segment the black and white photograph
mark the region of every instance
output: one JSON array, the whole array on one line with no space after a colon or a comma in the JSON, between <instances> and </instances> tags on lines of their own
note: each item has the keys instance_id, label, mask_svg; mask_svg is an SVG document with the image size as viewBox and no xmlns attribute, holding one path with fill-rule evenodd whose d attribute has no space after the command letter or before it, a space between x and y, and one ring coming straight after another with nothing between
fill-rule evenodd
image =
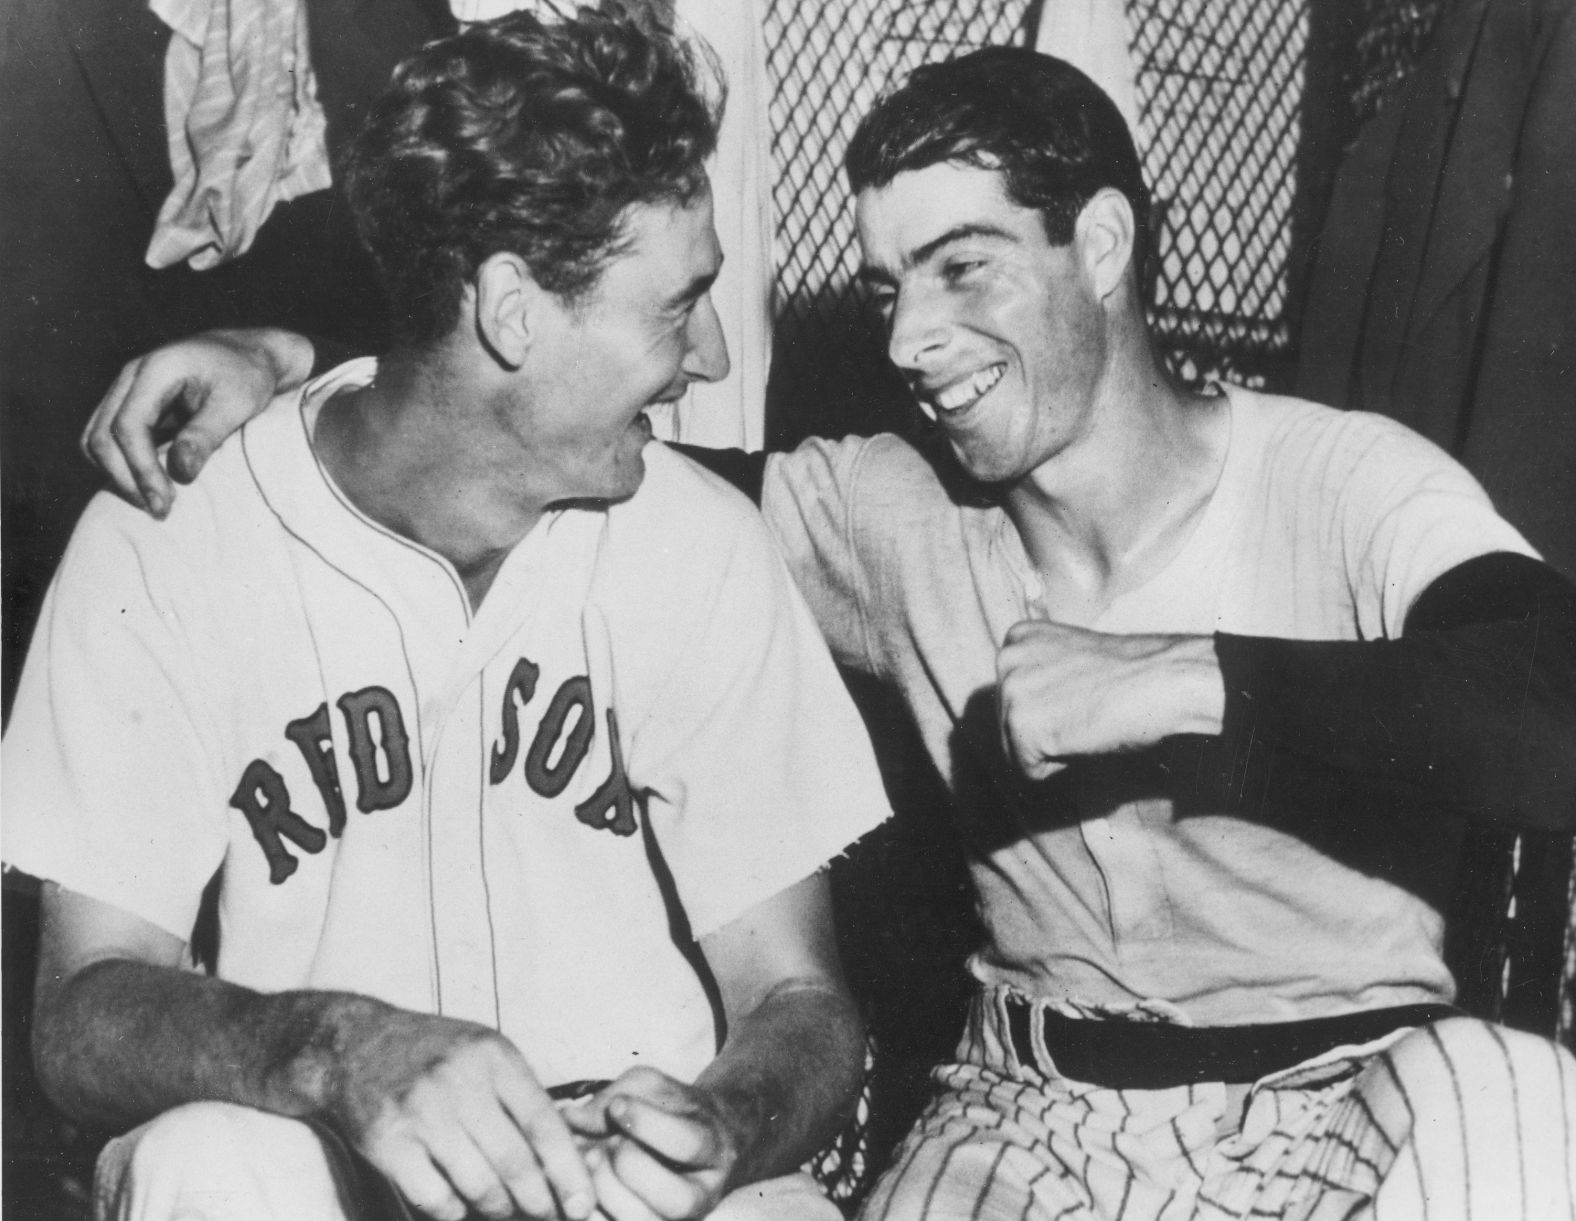
<instances>
[{"instance_id":1,"label":"black and white photograph","mask_svg":"<svg viewBox=\"0 0 1576 1221\"><path fill-rule=\"evenodd\" d=\"M1576 0L11 0L0 9L0 1090L0 1218L47 1221L1576 1221Z\"/></svg>"}]
</instances>

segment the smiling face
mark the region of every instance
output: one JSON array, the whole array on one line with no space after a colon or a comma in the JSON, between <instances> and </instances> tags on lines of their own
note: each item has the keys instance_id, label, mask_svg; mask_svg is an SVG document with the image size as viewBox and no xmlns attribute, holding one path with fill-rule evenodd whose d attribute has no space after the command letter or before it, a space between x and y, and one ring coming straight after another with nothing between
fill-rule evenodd
<instances>
[{"instance_id":1,"label":"smiling face","mask_svg":"<svg viewBox=\"0 0 1576 1221\"><path fill-rule=\"evenodd\" d=\"M708 190L686 204L632 205L624 220L625 250L608 264L588 297L573 304L547 294L535 319L531 341L534 370L533 408L518 427L551 477L548 500L628 498L638 487L645 473L641 452L652 435L645 408L678 400L692 382L722 379L729 367L725 342L709 293L722 262Z\"/></svg>"},{"instance_id":2,"label":"smiling face","mask_svg":"<svg viewBox=\"0 0 1576 1221\"><path fill-rule=\"evenodd\" d=\"M1039 213L1010 202L997 172L949 162L897 174L886 186L867 189L857 197L856 216L864 257L863 279L872 286L888 328L889 355L909 383L923 409L942 426L964 469L981 482L1012 483L1030 474L1087 434L1108 347L1102 301L1082 260L1080 243L1052 246Z\"/></svg>"}]
</instances>

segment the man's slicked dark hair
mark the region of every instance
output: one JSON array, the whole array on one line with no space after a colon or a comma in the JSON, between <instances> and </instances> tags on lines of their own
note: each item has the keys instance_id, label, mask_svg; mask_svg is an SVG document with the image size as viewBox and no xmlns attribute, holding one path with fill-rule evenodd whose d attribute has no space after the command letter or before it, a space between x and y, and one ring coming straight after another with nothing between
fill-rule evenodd
<instances>
[{"instance_id":1,"label":"man's slicked dark hair","mask_svg":"<svg viewBox=\"0 0 1576 1221\"><path fill-rule=\"evenodd\" d=\"M719 73L709 101L692 53L673 31L645 7L606 14L582 8L572 20L545 22L521 11L432 43L403 62L348 150L343 169L346 188L359 233L377 266L390 302L395 341L420 346L445 336L457 325L463 289L487 258L502 251L519 254L540 286L572 303L585 298L624 241L623 218L630 205L691 201L705 184L703 163L714 147L723 97Z\"/></svg>"},{"instance_id":2,"label":"man's slicked dark hair","mask_svg":"<svg viewBox=\"0 0 1576 1221\"><path fill-rule=\"evenodd\" d=\"M846 167L853 192L885 187L899 174L945 162L1001 171L1007 196L1014 204L1041 212L1049 241L1058 246L1071 243L1078 214L1099 190L1108 186L1124 194L1133 209L1135 225L1133 266L1141 272L1148 245L1149 196L1131 134L1113 101L1081 71L1064 61L1023 48L992 46L948 62L917 67L899 88L879 100L860 123L847 152Z\"/></svg>"}]
</instances>

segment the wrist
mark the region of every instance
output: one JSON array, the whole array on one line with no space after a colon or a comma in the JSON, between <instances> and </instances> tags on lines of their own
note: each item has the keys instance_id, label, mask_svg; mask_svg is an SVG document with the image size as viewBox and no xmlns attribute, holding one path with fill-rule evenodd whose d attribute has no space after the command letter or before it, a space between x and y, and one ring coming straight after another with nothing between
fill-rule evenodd
<instances>
[{"instance_id":1,"label":"wrist","mask_svg":"<svg viewBox=\"0 0 1576 1221\"><path fill-rule=\"evenodd\" d=\"M369 1037L372 1025L388 1007L373 999L352 994L304 991L278 994L273 999L275 1011L265 1019L273 1034L274 1053L269 1057L263 1089L273 1104L269 1109L300 1117L329 1118L338 1110L344 1084L347 1050Z\"/></svg>"},{"instance_id":2,"label":"wrist","mask_svg":"<svg viewBox=\"0 0 1576 1221\"><path fill-rule=\"evenodd\" d=\"M769 1113L758 1090L740 1081L715 1080L709 1083L698 1081L691 1088L701 1096L705 1113L717 1144L711 1165L722 1173L718 1184L719 1194L725 1194L746 1179L761 1177L754 1158L768 1143Z\"/></svg>"},{"instance_id":3,"label":"wrist","mask_svg":"<svg viewBox=\"0 0 1576 1221\"><path fill-rule=\"evenodd\" d=\"M1214 736L1222 732L1225 708L1225 684L1215 650L1213 636L1182 636L1173 638L1165 652L1167 676L1163 688L1167 695L1171 716L1169 733Z\"/></svg>"},{"instance_id":4,"label":"wrist","mask_svg":"<svg viewBox=\"0 0 1576 1221\"><path fill-rule=\"evenodd\" d=\"M282 393L298 387L310 376L315 358L314 346L309 339L292 331L270 327L237 328L220 331L216 335L258 366L271 381L274 393Z\"/></svg>"}]
</instances>

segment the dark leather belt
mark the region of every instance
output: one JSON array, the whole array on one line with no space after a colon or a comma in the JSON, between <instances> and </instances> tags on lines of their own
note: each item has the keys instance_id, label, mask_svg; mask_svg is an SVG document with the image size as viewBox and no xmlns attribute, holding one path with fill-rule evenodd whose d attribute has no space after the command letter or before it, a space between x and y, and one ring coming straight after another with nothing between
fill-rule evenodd
<instances>
[{"instance_id":1,"label":"dark leather belt","mask_svg":"<svg viewBox=\"0 0 1576 1221\"><path fill-rule=\"evenodd\" d=\"M1158 1089L1204 1082L1246 1083L1296 1065L1339 1046L1366 1043L1401 1028L1423 1025L1459 1015L1459 1011L1443 1004L1417 1004L1293 1022L1234 1026L1194 1027L1151 1021L1076 1019L1041 1010L1043 1044L1061 1077L1115 1089ZM1021 1062L1039 1064L1032 1037L1033 1007L1028 1000L1008 996L1006 1004L1011 1040Z\"/></svg>"},{"instance_id":2,"label":"dark leather belt","mask_svg":"<svg viewBox=\"0 0 1576 1221\"><path fill-rule=\"evenodd\" d=\"M612 1082L607 1079L582 1079L548 1087L547 1093L552 1100L560 1102L570 1101L597 1093Z\"/></svg>"}]
</instances>

